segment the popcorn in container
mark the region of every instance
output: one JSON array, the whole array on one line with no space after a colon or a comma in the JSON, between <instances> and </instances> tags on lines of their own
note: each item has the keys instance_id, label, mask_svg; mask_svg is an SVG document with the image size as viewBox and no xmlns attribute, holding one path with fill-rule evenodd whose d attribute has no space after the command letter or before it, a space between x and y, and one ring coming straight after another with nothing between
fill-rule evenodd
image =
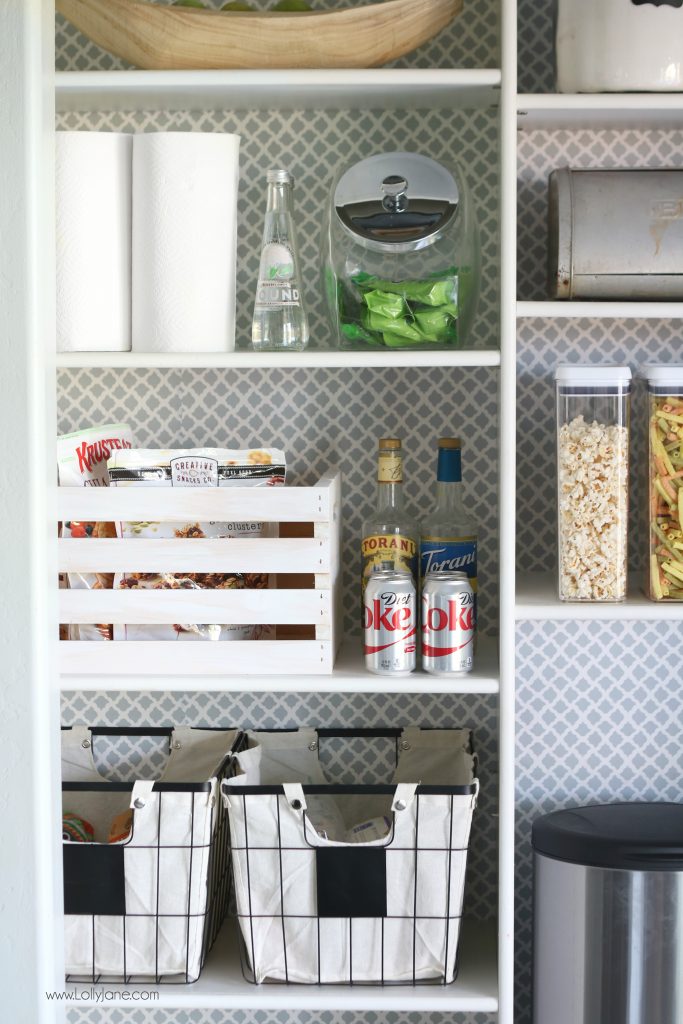
<instances>
[{"instance_id":1,"label":"popcorn in container","mask_svg":"<svg viewBox=\"0 0 683 1024\"><path fill-rule=\"evenodd\" d=\"M556 369L557 434L558 588L560 601L625 601L627 591L629 436L631 370L623 366L562 365Z\"/></svg>"}]
</instances>

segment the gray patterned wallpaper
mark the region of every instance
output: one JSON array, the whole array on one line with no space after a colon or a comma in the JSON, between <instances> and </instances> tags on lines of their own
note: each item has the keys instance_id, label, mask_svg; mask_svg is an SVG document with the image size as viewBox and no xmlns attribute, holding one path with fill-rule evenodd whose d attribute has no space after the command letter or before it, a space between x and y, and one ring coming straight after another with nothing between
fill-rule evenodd
<instances>
[{"instance_id":1,"label":"gray patterned wallpaper","mask_svg":"<svg viewBox=\"0 0 683 1024\"><path fill-rule=\"evenodd\" d=\"M556 0L518 0L518 89L519 93L532 92L553 92L555 87L554 76L554 24Z\"/></svg>"},{"instance_id":2,"label":"gray patterned wallpaper","mask_svg":"<svg viewBox=\"0 0 683 1024\"><path fill-rule=\"evenodd\" d=\"M237 317L236 338L238 347L248 346L265 211L267 168L282 165L295 175L294 206L301 261L304 299L310 312L311 347L329 347L330 335L320 281L320 242L324 213L333 176L341 168L376 152L399 150L422 152L447 164L456 160L470 188L480 228L482 260L480 308L467 345L490 348L498 347L498 239L497 202L492 202L498 191L497 117L494 111L458 113L446 110L412 111L307 111L207 112L69 113L58 116L58 129L130 132L183 130L233 132L240 135L240 185L238 205L237 283L236 298Z\"/></svg>"},{"instance_id":3,"label":"gray patterned wallpaper","mask_svg":"<svg viewBox=\"0 0 683 1024\"><path fill-rule=\"evenodd\" d=\"M516 849L517 862L516 909L516 1024L531 1024L532 879L530 841L531 823L536 816L565 806L620 800L683 801L683 699L680 686L680 658L683 635L681 623L559 621L519 623L517 634L517 737L516 782L517 804Z\"/></svg>"}]
</instances>

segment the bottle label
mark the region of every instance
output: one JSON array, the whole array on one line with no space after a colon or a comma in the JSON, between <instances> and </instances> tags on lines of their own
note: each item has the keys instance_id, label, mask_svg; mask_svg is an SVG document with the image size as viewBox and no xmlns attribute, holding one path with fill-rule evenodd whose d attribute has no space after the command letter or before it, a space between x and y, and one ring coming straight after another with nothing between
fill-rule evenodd
<instances>
[{"instance_id":1,"label":"bottle label","mask_svg":"<svg viewBox=\"0 0 683 1024\"><path fill-rule=\"evenodd\" d=\"M295 267L293 254L290 248L284 244L272 242L265 245L262 251L256 299L256 306L263 307L300 306L300 292L294 276Z\"/></svg>"},{"instance_id":2,"label":"bottle label","mask_svg":"<svg viewBox=\"0 0 683 1024\"><path fill-rule=\"evenodd\" d=\"M361 545L362 563L362 593L364 593L368 579L375 571L386 569L411 572L414 581L416 581L417 565L417 544L412 538L399 534L374 534L364 538Z\"/></svg>"},{"instance_id":3,"label":"bottle label","mask_svg":"<svg viewBox=\"0 0 683 1024\"><path fill-rule=\"evenodd\" d=\"M477 541L475 537L466 537L454 539L448 539L426 536L420 540L420 574L422 582L430 572L449 571L466 572L474 594L474 619L476 624L478 607L477 596Z\"/></svg>"},{"instance_id":4,"label":"bottle label","mask_svg":"<svg viewBox=\"0 0 683 1024\"><path fill-rule=\"evenodd\" d=\"M378 457L378 482L383 483L402 483L403 477L402 455L393 453L388 455L383 454Z\"/></svg>"},{"instance_id":5,"label":"bottle label","mask_svg":"<svg viewBox=\"0 0 683 1024\"><path fill-rule=\"evenodd\" d=\"M446 571L458 571L466 573L475 593L477 588L477 542L475 537L468 537L453 539L446 539L428 536L421 539L420 546L420 573L422 579L431 572Z\"/></svg>"}]
</instances>

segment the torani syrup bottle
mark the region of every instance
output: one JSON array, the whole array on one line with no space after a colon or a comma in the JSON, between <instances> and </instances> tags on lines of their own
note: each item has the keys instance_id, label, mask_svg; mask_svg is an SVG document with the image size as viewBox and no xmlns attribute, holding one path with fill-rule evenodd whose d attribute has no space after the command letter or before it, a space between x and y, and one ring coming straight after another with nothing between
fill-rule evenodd
<instances>
[{"instance_id":1,"label":"torani syrup bottle","mask_svg":"<svg viewBox=\"0 0 683 1024\"><path fill-rule=\"evenodd\" d=\"M473 519L468 516L463 505L461 474L461 441L457 438L441 438L438 443L436 506L422 523L420 545L420 575L423 580L430 572L443 571L461 571L467 574L475 595L475 613L477 586L477 529Z\"/></svg>"},{"instance_id":2,"label":"torani syrup bottle","mask_svg":"<svg viewBox=\"0 0 683 1024\"><path fill-rule=\"evenodd\" d=\"M380 569L409 570L417 587L417 523L405 512L403 486L403 459L401 441L395 438L384 438L379 440L378 462L378 488L376 511L363 525L361 585L363 594L368 577L375 571Z\"/></svg>"}]
</instances>

